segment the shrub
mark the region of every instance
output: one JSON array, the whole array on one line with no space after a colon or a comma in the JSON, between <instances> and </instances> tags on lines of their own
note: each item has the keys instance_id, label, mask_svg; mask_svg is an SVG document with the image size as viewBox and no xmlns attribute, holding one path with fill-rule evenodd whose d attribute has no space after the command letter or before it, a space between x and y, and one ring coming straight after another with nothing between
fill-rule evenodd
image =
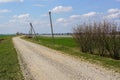
<instances>
[{"instance_id":1,"label":"shrub","mask_svg":"<svg viewBox=\"0 0 120 80\"><path fill-rule=\"evenodd\" d=\"M120 32L117 30L119 26L116 24L111 22L105 21L101 22L97 22L99 23L95 22L90 24L85 23L80 25L73 29L74 36L73 34L73 36L79 46L81 51L85 53L87 53L103 56L110 57L114 59L118 59L116 60L120 59L120 34L119 34Z\"/></svg>"}]
</instances>

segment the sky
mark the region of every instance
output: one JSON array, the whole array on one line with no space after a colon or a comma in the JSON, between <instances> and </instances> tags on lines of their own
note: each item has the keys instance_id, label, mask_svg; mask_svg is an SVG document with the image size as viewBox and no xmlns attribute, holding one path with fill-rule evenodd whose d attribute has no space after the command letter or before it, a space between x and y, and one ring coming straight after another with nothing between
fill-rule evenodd
<instances>
[{"instance_id":1,"label":"sky","mask_svg":"<svg viewBox=\"0 0 120 80\"><path fill-rule=\"evenodd\" d=\"M29 32L30 28L29 22L30 23L31 22L36 32L41 34L44 33L50 33L50 24L48 12L51 11L52 20L53 24L54 33L65 33L72 32L74 27L85 22L98 21L102 20L106 20L113 21L117 23L120 23L120 0L0 0L0 34L15 34L16 32L27 33Z\"/></svg>"}]
</instances>

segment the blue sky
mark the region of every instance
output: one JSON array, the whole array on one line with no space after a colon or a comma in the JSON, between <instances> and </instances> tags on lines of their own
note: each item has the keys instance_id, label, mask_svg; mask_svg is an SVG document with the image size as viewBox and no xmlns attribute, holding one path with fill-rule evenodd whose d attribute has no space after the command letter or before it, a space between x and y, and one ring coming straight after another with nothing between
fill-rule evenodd
<instances>
[{"instance_id":1,"label":"blue sky","mask_svg":"<svg viewBox=\"0 0 120 80\"><path fill-rule=\"evenodd\" d=\"M13 34L17 32L28 33L30 28L29 23L32 22L35 29L37 33L50 33L50 28L48 12L50 11L52 12L52 16L54 31L56 33L63 33L72 32L73 27L84 22L93 21L97 21L106 19L112 21L116 21L114 22L120 23L120 0L0 0L0 34Z\"/></svg>"}]
</instances>

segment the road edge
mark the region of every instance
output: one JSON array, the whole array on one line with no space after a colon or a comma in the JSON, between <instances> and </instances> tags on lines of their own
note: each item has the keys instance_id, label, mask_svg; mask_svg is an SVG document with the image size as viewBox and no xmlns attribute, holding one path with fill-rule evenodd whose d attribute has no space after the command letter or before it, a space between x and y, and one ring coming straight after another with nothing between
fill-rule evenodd
<instances>
[{"instance_id":1,"label":"road edge","mask_svg":"<svg viewBox=\"0 0 120 80\"><path fill-rule=\"evenodd\" d=\"M17 56L20 68L22 72L23 78L24 76L24 80L34 80L31 75L28 69L27 68L27 67L23 59L22 60L22 56L21 56L19 51L16 47L14 43L14 40L13 42L14 46L16 53L17 51ZM13 40L13 39L12 38L12 40Z\"/></svg>"}]
</instances>

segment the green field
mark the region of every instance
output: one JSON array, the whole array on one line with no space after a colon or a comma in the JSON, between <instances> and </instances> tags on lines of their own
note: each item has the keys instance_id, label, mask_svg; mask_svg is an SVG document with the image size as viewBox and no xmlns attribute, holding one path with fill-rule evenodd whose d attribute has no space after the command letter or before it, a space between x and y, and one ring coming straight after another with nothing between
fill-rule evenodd
<instances>
[{"instance_id":1,"label":"green field","mask_svg":"<svg viewBox=\"0 0 120 80\"><path fill-rule=\"evenodd\" d=\"M92 55L87 53L84 53L80 52L79 47L75 42L73 38L69 37L65 38L66 37L56 37L55 40L55 44L53 43L51 38L49 37L38 37L38 38L37 40L33 39L31 39L25 38L25 39L36 43L41 44L50 48L61 51L65 54L68 54L73 56L77 58L80 58L86 61L88 61L92 63L96 63L97 65L101 65L105 67L106 68L115 70L116 72L120 72L120 60L114 60L110 58L107 58L96 55Z\"/></svg>"},{"instance_id":2,"label":"green field","mask_svg":"<svg viewBox=\"0 0 120 80\"><path fill-rule=\"evenodd\" d=\"M0 42L0 80L23 80L22 72L21 71L19 66L16 52L12 42L12 37L14 36L0 36L0 39L5 39L1 41Z\"/></svg>"}]
</instances>

